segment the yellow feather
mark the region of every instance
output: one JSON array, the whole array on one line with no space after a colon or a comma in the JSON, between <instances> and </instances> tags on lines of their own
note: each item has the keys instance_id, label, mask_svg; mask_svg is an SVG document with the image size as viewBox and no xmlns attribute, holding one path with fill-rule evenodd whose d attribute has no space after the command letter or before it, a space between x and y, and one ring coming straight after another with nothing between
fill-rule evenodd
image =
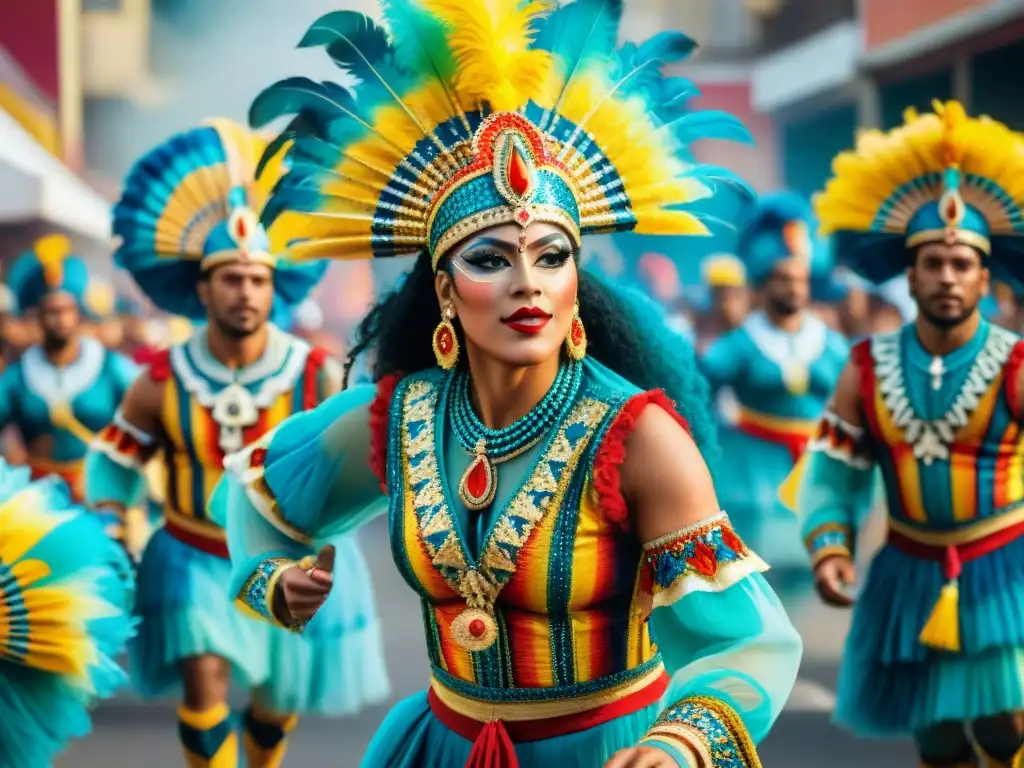
<instances>
[{"instance_id":1,"label":"yellow feather","mask_svg":"<svg viewBox=\"0 0 1024 768\"><path fill-rule=\"evenodd\" d=\"M49 533L74 515L43 512L45 506L43 498L37 490L29 488L18 493L0 506L0 562L13 563L19 560Z\"/></svg>"},{"instance_id":2,"label":"yellow feather","mask_svg":"<svg viewBox=\"0 0 1024 768\"><path fill-rule=\"evenodd\" d=\"M46 285L52 288L60 285L63 278L63 261L71 253L71 243L68 237L58 234L53 234L37 240L34 246L34 251L43 271L43 275Z\"/></svg>"},{"instance_id":3,"label":"yellow feather","mask_svg":"<svg viewBox=\"0 0 1024 768\"><path fill-rule=\"evenodd\" d=\"M986 218L994 235L1012 233L1012 224L992 196L968 177L981 177L994 183L1019 205L1024 205L1024 146L1019 137L1002 124L987 118L970 118L957 101L935 104L935 112L921 115L908 110L907 123L889 132L867 131L859 136L854 150L840 154L833 163L833 177L813 202L824 234L842 230L865 231L871 228L879 211L901 186L906 190L886 218L887 232L902 232L911 218L922 205L939 199L943 191L941 176L950 163L956 163L964 175L960 191L965 201L979 210ZM930 174L934 176L930 182L923 179Z\"/></svg>"},{"instance_id":4,"label":"yellow feather","mask_svg":"<svg viewBox=\"0 0 1024 768\"><path fill-rule=\"evenodd\" d=\"M488 103L494 111L513 111L525 105L547 79L552 67L552 57L547 51L528 50L534 34L532 22L547 10L546 4L532 0L525 2L521 0L422 0L422 6L449 26L448 43L459 65L454 84L461 104Z\"/></svg>"}]
</instances>

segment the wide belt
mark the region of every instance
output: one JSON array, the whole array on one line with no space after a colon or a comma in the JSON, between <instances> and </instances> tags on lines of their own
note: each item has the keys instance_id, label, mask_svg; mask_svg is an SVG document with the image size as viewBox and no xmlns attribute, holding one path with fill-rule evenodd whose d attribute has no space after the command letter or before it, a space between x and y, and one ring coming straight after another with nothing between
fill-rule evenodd
<instances>
[{"instance_id":1,"label":"wide belt","mask_svg":"<svg viewBox=\"0 0 1024 768\"><path fill-rule=\"evenodd\" d=\"M794 419L763 414L746 408L740 408L736 429L752 437L785 447L790 453L794 463L800 458L808 442L815 434L818 422L811 420Z\"/></svg>"},{"instance_id":2,"label":"wide belt","mask_svg":"<svg viewBox=\"0 0 1024 768\"><path fill-rule=\"evenodd\" d=\"M167 505L165 509L165 517L164 528L169 534L183 543L197 550L226 559L230 559L225 530L211 523L186 516Z\"/></svg>"},{"instance_id":3,"label":"wide belt","mask_svg":"<svg viewBox=\"0 0 1024 768\"><path fill-rule=\"evenodd\" d=\"M920 530L890 517L888 540L892 546L912 556L941 563L943 577L947 582L941 589L935 605L919 636L919 640L927 646L946 651L957 652L961 650L959 624L959 578L964 563L978 559L1003 547L1024 535L1024 507L1018 506L1005 512L958 529L949 531Z\"/></svg>"},{"instance_id":4,"label":"wide belt","mask_svg":"<svg viewBox=\"0 0 1024 768\"><path fill-rule=\"evenodd\" d=\"M669 676L660 664L638 678L599 692L549 701L487 701L462 694L449 687L436 677L432 678L428 699L432 712L447 728L475 744L464 768L517 768L518 764L514 749L514 743L537 741L579 732L640 710L660 700L669 684Z\"/></svg>"}]
</instances>

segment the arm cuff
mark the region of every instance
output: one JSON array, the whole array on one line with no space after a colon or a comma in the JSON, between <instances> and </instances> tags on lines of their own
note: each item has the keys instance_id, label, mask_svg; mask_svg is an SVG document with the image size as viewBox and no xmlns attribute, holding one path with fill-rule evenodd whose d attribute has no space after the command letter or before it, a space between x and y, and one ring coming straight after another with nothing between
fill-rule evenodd
<instances>
[{"instance_id":1,"label":"arm cuff","mask_svg":"<svg viewBox=\"0 0 1024 768\"><path fill-rule=\"evenodd\" d=\"M852 530L848 526L836 523L826 523L815 528L805 539L805 546L811 557L812 567L815 567L826 558L838 555L853 558L853 541Z\"/></svg>"},{"instance_id":2,"label":"arm cuff","mask_svg":"<svg viewBox=\"0 0 1024 768\"><path fill-rule=\"evenodd\" d=\"M276 626L295 631L301 630L304 623L285 624L278 619L274 610L274 597L278 581L283 573L290 568L300 566L296 561L282 557L274 557L262 561L243 586L236 599L237 603L249 613Z\"/></svg>"},{"instance_id":3,"label":"arm cuff","mask_svg":"<svg viewBox=\"0 0 1024 768\"><path fill-rule=\"evenodd\" d=\"M742 541L733 529L726 513L720 512L693 525L644 544L644 560L642 565L641 588L653 596L653 607L671 605L692 592L719 592L755 572L768 571L768 565Z\"/></svg>"},{"instance_id":4,"label":"arm cuff","mask_svg":"<svg viewBox=\"0 0 1024 768\"><path fill-rule=\"evenodd\" d=\"M706 696L694 696L683 700L669 709L657 720L640 744L648 746L674 746L692 759L697 768L762 768L755 746L740 716L722 700Z\"/></svg>"}]
</instances>

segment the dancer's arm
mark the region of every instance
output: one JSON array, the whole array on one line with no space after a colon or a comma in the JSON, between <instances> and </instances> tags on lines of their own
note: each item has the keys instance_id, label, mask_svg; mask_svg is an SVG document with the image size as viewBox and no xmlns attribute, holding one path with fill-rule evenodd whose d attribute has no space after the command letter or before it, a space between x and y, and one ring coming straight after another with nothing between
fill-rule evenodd
<instances>
[{"instance_id":1,"label":"dancer's arm","mask_svg":"<svg viewBox=\"0 0 1024 768\"><path fill-rule=\"evenodd\" d=\"M672 678L666 700L671 702L639 746L667 751L682 766L760 766L754 745L764 738L788 697L796 678L802 651L801 639L760 572L768 569L764 562L740 540L721 511L708 469L694 442L675 419L656 405L646 407L626 445L626 459L622 469L622 490L645 551L638 586L638 603L651 605L650 626Z\"/></svg>"},{"instance_id":2,"label":"dancer's arm","mask_svg":"<svg viewBox=\"0 0 1024 768\"><path fill-rule=\"evenodd\" d=\"M307 557L299 572L310 569L315 549L332 538L355 530L385 510L385 498L370 463L370 408L376 394L373 386L361 386L339 392L314 409L293 416L263 438L225 461L227 471L210 504L225 511L228 542L233 564L231 588L241 605L270 622L296 628L301 624L281 603L281 577Z\"/></svg>"}]
</instances>

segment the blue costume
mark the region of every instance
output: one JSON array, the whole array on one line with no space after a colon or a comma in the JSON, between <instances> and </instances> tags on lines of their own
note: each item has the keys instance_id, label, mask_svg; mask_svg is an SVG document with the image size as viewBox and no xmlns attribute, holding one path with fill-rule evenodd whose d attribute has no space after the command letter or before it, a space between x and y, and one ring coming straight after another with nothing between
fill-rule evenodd
<instances>
[{"instance_id":1,"label":"blue costume","mask_svg":"<svg viewBox=\"0 0 1024 768\"><path fill-rule=\"evenodd\" d=\"M778 502L778 488L791 471L813 431L847 359L848 345L844 338L807 310L803 314L801 328L792 334L775 327L762 310L753 311L742 326L722 336L707 349L702 358L702 369L714 389L731 388L737 404L735 424L722 424L721 439L723 455L728 457L717 478L720 498L740 534L767 557L773 566L774 587L796 596L809 586L806 555L795 545L795 524L792 514ZM764 284L778 263L791 258L812 259L813 243L810 234L814 226L809 204L791 192L764 196L740 237L739 252L753 287Z\"/></svg>"},{"instance_id":2,"label":"blue costume","mask_svg":"<svg viewBox=\"0 0 1024 768\"><path fill-rule=\"evenodd\" d=\"M0 376L0 429L11 423L18 428L27 447L33 478L55 473L67 482L77 500L83 500L83 463L89 445L97 433L109 422L138 371L136 365L121 354L106 349L97 341L88 337L80 337L78 358L66 366L56 367L48 360L42 346L32 346ZM22 255L12 267L8 280L22 312L38 307L47 295L60 291L74 296L82 310L87 309L85 299L90 284L88 272L83 260L69 254L69 242L61 235L41 239L33 250Z\"/></svg>"},{"instance_id":3,"label":"blue costume","mask_svg":"<svg viewBox=\"0 0 1024 768\"><path fill-rule=\"evenodd\" d=\"M502 430L485 427L469 402L473 365L459 359L459 336L449 309L428 312L435 359L404 375L376 367L377 387L357 386L296 417L227 461L228 535L233 562L232 589L241 603L274 624L300 629L276 587L293 568L306 568L322 542L387 512L394 562L421 602L431 688L399 703L385 719L362 762L368 768L590 767L603 765L616 751L640 745L685 766L760 766L756 749L788 696L800 655L800 640L761 574L766 567L717 509L676 511L679 529L643 543L638 532L639 508L624 496L619 472L629 436L645 408L661 408L679 440L687 440L674 404L661 391L646 391L588 354L581 309L566 320L566 338L550 352L559 369L548 392L530 412ZM391 35L360 14L338 11L310 28L303 44L327 46L332 59L359 75L358 99L339 86L295 78L270 86L254 102L249 116L257 125L298 112L281 140L293 139L293 169L276 189L269 209L304 213L293 255L365 258L417 253L416 275L430 282L458 242L505 224L521 234L536 220L557 226L576 250L587 234L617 230L684 236L708 231L685 205L709 194L705 167L692 164L688 145L708 129L731 136L745 134L728 116L690 111L691 83L659 75L660 63L684 58L694 44L677 32L616 51L620 2L585 0L553 9L541 3L424 3L399 0L384 4ZM671 386L698 447L707 447L706 384L677 354L678 382L664 370L650 386ZM689 351L646 304L639 309L597 281L626 326L648 331L641 343ZM411 301L434 304L433 290L410 280L404 288ZM619 81L616 73L644 70L644 77Z\"/></svg>"},{"instance_id":4,"label":"blue costume","mask_svg":"<svg viewBox=\"0 0 1024 768\"><path fill-rule=\"evenodd\" d=\"M48 768L70 740L84 736L91 730L89 708L94 701L112 696L127 680L116 662L132 632L132 569L121 547L109 538L98 518L73 503L65 483L54 476L30 483L29 469L13 468L0 459L0 682L0 765L21 768Z\"/></svg>"},{"instance_id":5,"label":"blue costume","mask_svg":"<svg viewBox=\"0 0 1024 768\"><path fill-rule=\"evenodd\" d=\"M871 505L873 468L881 468L888 504L889 540L875 558L859 593L840 673L836 722L858 733L871 736L915 735L924 765L936 748L932 734L952 724L974 722L973 735L989 766L1020 766L1024 749L993 747L985 719L1024 709L1024 621L1024 582L1020 566L1024 550L1020 372L1024 346L1016 336L981 320L977 333L960 348L936 358L924 350L913 325L857 343L850 359L858 396L843 412L827 411L792 481L805 542L815 564L834 556L850 556L864 512ZM935 114L908 114L906 124L886 134L871 131L835 163L836 173L815 205L824 228L835 236L839 258L864 278L880 285L906 269L909 249L935 242L973 246L993 273L1021 274L1019 255L1024 238L1024 165L1018 136L989 118L970 119L957 102L935 105ZM937 756L935 763L975 765L972 754Z\"/></svg>"},{"instance_id":6,"label":"blue costume","mask_svg":"<svg viewBox=\"0 0 1024 768\"><path fill-rule=\"evenodd\" d=\"M268 433L293 413L312 408L340 387L340 366L325 353L269 324L263 356L248 366L231 370L211 354L204 325L186 341L154 355L147 369L148 384L161 391L159 411L149 416L159 428L148 434L120 411L97 440L86 464L89 499L132 505L141 492L143 461L159 452L167 467L163 527L150 539L138 571L140 633L130 647L132 682L144 697L160 696L179 688L181 660L210 654L228 660L237 682L254 691L254 707L245 715L244 742L250 767L279 765L296 713L350 714L388 696L379 629L367 567L354 537L337 538L337 588L319 618L302 636L272 628L234 609L229 591L230 563L222 520L211 494L222 473L224 457ZM255 170L266 143L242 126L224 119L215 121L173 137L140 158L126 180L125 191L115 210L115 231L123 240L115 258L159 308L198 320L206 316L196 288L203 275L224 265L252 263L272 268L276 310L285 311L302 300L323 276L327 264L318 261L299 266L277 262L279 247L257 219L270 190L283 171L274 159L257 181ZM225 702L207 711L179 710L182 739L190 765L235 766L239 749ZM266 718L267 711L291 718L282 722Z\"/></svg>"}]
</instances>

